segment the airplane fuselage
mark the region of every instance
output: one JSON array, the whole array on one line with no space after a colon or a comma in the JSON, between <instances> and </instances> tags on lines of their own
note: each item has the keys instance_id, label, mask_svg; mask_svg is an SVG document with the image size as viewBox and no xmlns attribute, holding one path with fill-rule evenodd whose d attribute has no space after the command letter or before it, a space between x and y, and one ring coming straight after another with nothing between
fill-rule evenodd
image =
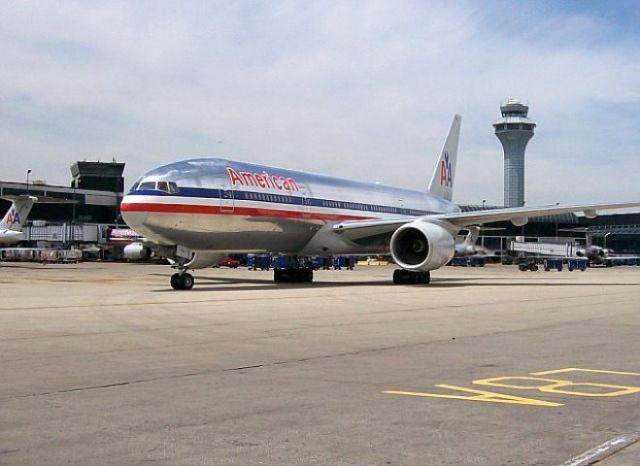
<instances>
[{"instance_id":1,"label":"airplane fuselage","mask_svg":"<svg viewBox=\"0 0 640 466\"><path fill-rule=\"evenodd\" d=\"M21 231L17 231L5 229L0 229L0 245L8 245L18 243L24 239L24 235Z\"/></svg>"},{"instance_id":2,"label":"airplane fuselage","mask_svg":"<svg viewBox=\"0 0 640 466\"><path fill-rule=\"evenodd\" d=\"M140 234L159 244L180 245L193 250L229 252L276 252L300 254L335 254L388 252L388 235L377 242L371 239L365 244L337 240L334 235L327 235L327 241L322 241L323 231L338 222L377 218L408 218L437 213L458 212L459 208L454 204L426 193L288 170L221 159L192 159L166 165L150 171L137 181L122 202L121 211L126 222Z\"/></svg>"}]
</instances>

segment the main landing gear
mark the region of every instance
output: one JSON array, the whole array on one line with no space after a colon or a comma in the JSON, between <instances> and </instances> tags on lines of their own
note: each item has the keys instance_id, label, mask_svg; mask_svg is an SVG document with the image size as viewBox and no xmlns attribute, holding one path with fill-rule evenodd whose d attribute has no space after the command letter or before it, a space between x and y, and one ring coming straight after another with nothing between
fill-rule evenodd
<instances>
[{"instance_id":1,"label":"main landing gear","mask_svg":"<svg viewBox=\"0 0 640 466\"><path fill-rule=\"evenodd\" d=\"M313 270L310 268L306 268L302 267L300 268L296 268L274 269L274 283L311 283L313 280Z\"/></svg>"},{"instance_id":2,"label":"main landing gear","mask_svg":"<svg viewBox=\"0 0 640 466\"><path fill-rule=\"evenodd\" d=\"M406 270L402 269L398 269L394 271L393 278L393 284L428 284L430 281L430 272L413 272Z\"/></svg>"},{"instance_id":3,"label":"main landing gear","mask_svg":"<svg viewBox=\"0 0 640 466\"><path fill-rule=\"evenodd\" d=\"M193 276L185 271L181 271L172 275L170 282L173 289L178 290L188 290L192 289L194 284L194 280Z\"/></svg>"}]
</instances>

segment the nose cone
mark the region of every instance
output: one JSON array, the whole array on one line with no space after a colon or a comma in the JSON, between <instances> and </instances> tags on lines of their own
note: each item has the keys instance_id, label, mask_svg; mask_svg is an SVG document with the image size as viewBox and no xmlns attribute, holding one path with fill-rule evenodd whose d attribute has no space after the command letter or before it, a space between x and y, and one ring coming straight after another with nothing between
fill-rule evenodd
<instances>
[{"instance_id":1,"label":"nose cone","mask_svg":"<svg viewBox=\"0 0 640 466\"><path fill-rule=\"evenodd\" d=\"M142 229L149 213L145 210L143 205L138 202L135 202L134 196L127 195L122 200L120 209L122 217L129 227L138 233L141 233L140 229Z\"/></svg>"}]
</instances>

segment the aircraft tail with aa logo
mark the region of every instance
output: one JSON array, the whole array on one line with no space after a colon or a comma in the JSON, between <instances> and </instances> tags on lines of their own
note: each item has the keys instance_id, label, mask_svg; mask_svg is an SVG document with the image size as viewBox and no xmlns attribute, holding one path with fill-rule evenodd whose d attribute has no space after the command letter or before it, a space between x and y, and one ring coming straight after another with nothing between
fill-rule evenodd
<instances>
[{"instance_id":1,"label":"aircraft tail with aa logo","mask_svg":"<svg viewBox=\"0 0 640 466\"><path fill-rule=\"evenodd\" d=\"M455 174L461 123L461 115L455 115L448 135L439 159L434 171L432 179L428 189L429 193L437 197L450 201L452 200Z\"/></svg>"},{"instance_id":2,"label":"aircraft tail with aa logo","mask_svg":"<svg viewBox=\"0 0 640 466\"><path fill-rule=\"evenodd\" d=\"M0 223L0 230L17 231L21 231L24 223L34 204L37 200L37 198L33 196L23 196L4 196L1 198L13 202Z\"/></svg>"}]
</instances>

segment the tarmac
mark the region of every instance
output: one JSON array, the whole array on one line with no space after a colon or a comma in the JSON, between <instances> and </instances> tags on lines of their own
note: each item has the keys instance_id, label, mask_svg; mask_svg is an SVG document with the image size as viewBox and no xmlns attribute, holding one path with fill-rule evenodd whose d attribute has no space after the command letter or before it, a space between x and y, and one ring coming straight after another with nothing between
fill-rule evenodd
<instances>
[{"instance_id":1,"label":"tarmac","mask_svg":"<svg viewBox=\"0 0 640 466\"><path fill-rule=\"evenodd\" d=\"M590 269L585 272L518 272L515 266L489 266L482 268L444 268L432 273L431 285L394 286L391 282L392 267L358 267L354 270L318 271L313 284L273 284L271 272L221 269L195 271L196 283L192 291L173 291L169 285L170 270L167 266L105 263L49 264L1 263L0 272L0 465L110 464L211 465L562 465L597 446L640 431L640 267ZM612 449L601 464L609 466L640 465L640 444L632 441L621 450Z\"/></svg>"}]
</instances>

